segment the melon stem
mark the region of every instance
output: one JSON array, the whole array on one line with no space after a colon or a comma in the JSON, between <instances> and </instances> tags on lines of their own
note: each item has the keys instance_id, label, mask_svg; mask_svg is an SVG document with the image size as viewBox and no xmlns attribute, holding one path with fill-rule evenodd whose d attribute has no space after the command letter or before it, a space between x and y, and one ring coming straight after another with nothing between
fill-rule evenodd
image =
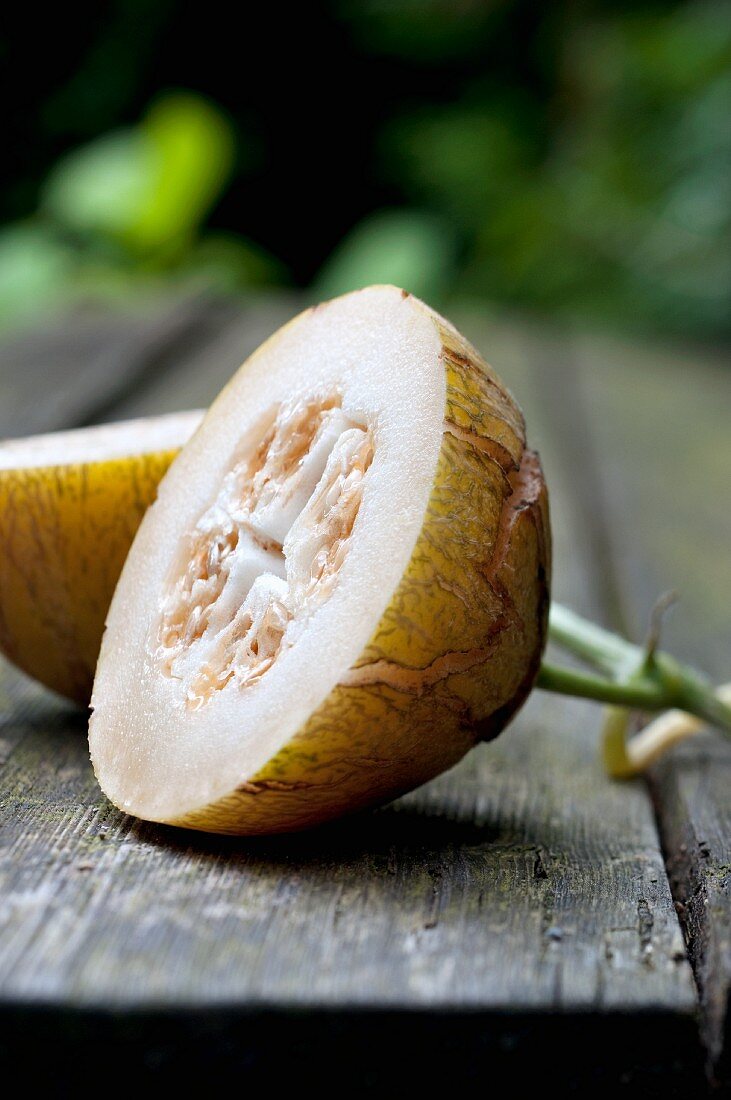
<instances>
[{"instance_id":1,"label":"melon stem","mask_svg":"<svg viewBox=\"0 0 731 1100\"><path fill-rule=\"evenodd\" d=\"M579 615L571 610L559 604L553 603L550 608L549 623L549 636L550 640L610 676L616 677L637 666L638 656L641 652L639 647L620 636Z\"/></svg>"},{"instance_id":2,"label":"melon stem","mask_svg":"<svg viewBox=\"0 0 731 1100\"><path fill-rule=\"evenodd\" d=\"M731 707L727 691L717 689L700 673L655 648L654 641L647 647L638 646L559 605L553 604L549 619L549 639L598 671L588 672L547 662L542 664L536 683L537 687L550 692L594 700L610 705L604 731L603 755L607 769L614 776L633 775L679 741L680 720L658 725L652 732L652 753L635 752L627 738L629 710L656 712L674 709L712 726L731 738ZM697 731L697 723L686 723L689 733Z\"/></svg>"},{"instance_id":3,"label":"melon stem","mask_svg":"<svg viewBox=\"0 0 731 1100\"><path fill-rule=\"evenodd\" d=\"M550 692L594 700L617 706L621 706L650 711L658 711L666 709L672 705L659 684L649 681L643 682L613 681L578 670L555 665L543 662L536 683L537 687Z\"/></svg>"}]
</instances>

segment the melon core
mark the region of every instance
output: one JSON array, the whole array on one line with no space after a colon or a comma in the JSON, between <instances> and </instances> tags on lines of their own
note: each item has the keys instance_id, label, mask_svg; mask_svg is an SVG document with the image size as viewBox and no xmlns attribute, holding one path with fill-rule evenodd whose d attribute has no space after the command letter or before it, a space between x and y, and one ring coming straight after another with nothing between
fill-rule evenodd
<instances>
[{"instance_id":1,"label":"melon core","mask_svg":"<svg viewBox=\"0 0 731 1100\"><path fill-rule=\"evenodd\" d=\"M325 401L302 400L273 409L261 425L261 435L236 456L212 506L200 518L193 533L184 538L176 568L180 575L172 579L157 634L157 658L164 673L180 680L188 706L197 710L233 679L240 690L255 683L273 664L281 650L292 645L315 609L325 601L335 585L350 543L363 492L365 477L374 455L371 431L344 415L338 397Z\"/></svg>"}]
</instances>

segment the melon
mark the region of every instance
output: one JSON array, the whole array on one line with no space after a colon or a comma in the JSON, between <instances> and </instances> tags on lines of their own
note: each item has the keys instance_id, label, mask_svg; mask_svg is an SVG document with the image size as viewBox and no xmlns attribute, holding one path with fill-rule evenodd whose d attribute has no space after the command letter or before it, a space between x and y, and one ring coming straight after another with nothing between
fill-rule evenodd
<instances>
[{"instance_id":1,"label":"melon","mask_svg":"<svg viewBox=\"0 0 731 1100\"><path fill-rule=\"evenodd\" d=\"M59 693L82 704L88 704L108 607L133 537L167 467L202 418L200 410L0 442L0 651L23 671Z\"/></svg>"},{"instance_id":2,"label":"melon","mask_svg":"<svg viewBox=\"0 0 731 1100\"><path fill-rule=\"evenodd\" d=\"M527 448L522 413L500 378L450 324L417 299L394 287L372 287L309 309L274 335L237 371L165 475L132 544L110 608L93 690L89 739L92 762L102 789L118 808L147 820L221 833L256 834L298 830L390 799L452 766L478 741L497 735L526 697L538 672L547 626L550 543L546 492L538 456Z\"/></svg>"}]
</instances>

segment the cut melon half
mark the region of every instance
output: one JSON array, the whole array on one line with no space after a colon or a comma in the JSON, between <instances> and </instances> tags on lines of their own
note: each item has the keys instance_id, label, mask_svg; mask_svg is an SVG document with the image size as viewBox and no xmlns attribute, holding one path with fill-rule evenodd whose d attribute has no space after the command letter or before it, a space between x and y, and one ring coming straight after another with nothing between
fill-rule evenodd
<instances>
[{"instance_id":1,"label":"cut melon half","mask_svg":"<svg viewBox=\"0 0 731 1100\"><path fill-rule=\"evenodd\" d=\"M298 829L391 798L451 766L479 739L496 734L528 693L537 671L546 631L549 540L545 490L537 456L526 449L522 414L503 384L463 338L427 306L397 288L377 286L310 309L271 338L240 368L165 476L135 539L112 602L93 689L90 749L99 784L116 806L141 818L211 831L251 834Z\"/></svg>"},{"instance_id":2,"label":"cut melon half","mask_svg":"<svg viewBox=\"0 0 731 1100\"><path fill-rule=\"evenodd\" d=\"M154 498L160 480L172 460L200 422L203 412L195 411L0 442L0 651L25 672L58 692L81 703L88 704L107 611L125 558L144 512Z\"/></svg>"}]
</instances>

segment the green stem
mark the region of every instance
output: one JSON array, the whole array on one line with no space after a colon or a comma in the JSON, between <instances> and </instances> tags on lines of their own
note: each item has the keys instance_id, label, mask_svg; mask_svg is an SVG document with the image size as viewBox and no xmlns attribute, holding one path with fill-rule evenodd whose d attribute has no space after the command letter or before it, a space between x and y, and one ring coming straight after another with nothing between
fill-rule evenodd
<instances>
[{"instance_id":1,"label":"green stem","mask_svg":"<svg viewBox=\"0 0 731 1100\"><path fill-rule=\"evenodd\" d=\"M649 652L559 606L553 604L549 620L549 638L602 671L609 678L543 662L536 685L547 691L597 700L618 707L655 711L677 708L694 715L731 736L731 708L719 698L711 685L692 669L681 664L667 654Z\"/></svg>"},{"instance_id":2,"label":"green stem","mask_svg":"<svg viewBox=\"0 0 731 1100\"><path fill-rule=\"evenodd\" d=\"M731 733L731 708L718 695L712 686L694 670L678 663L675 659L664 653L658 653L654 662L663 680L674 695L672 706L692 714L727 733Z\"/></svg>"},{"instance_id":3,"label":"green stem","mask_svg":"<svg viewBox=\"0 0 731 1100\"><path fill-rule=\"evenodd\" d=\"M673 704L669 703L660 684L652 682L619 682L607 680L592 674L543 662L536 683L537 687L550 692L590 699L618 706L630 707L651 711L662 710Z\"/></svg>"},{"instance_id":4,"label":"green stem","mask_svg":"<svg viewBox=\"0 0 731 1100\"><path fill-rule=\"evenodd\" d=\"M609 675L615 675L636 667L644 655L640 647L586 619L560 604L553 603L550 608L549 623L549 639Z\"/></svg>"}]
</instances>

